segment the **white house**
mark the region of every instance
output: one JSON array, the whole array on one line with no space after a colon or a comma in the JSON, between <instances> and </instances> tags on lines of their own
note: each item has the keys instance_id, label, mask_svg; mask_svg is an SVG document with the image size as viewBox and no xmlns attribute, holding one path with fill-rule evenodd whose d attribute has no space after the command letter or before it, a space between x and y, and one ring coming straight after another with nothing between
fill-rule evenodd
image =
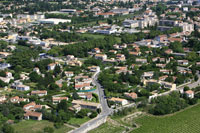
<instances>
[{"instance_id":1,"label":"white house","mask_svg":"<svg viewBox=\"0 0 200 133\"><path fill-rule=\"evenodd\" d=\"M26 91L30 90L30 87L25 85L17 85L16 88L16 90L22 91Z\"/></svg>"},{"instance_id":2,"label":"white house","mask_svg":"<svg viewBox=\"0 0 200 133\"><path fill-rule=\"evenodd\" d=\"M194 98L194 92L195 91L189 90L185 92L186 96L190 98Z\"/></svg>"}]
</instances>

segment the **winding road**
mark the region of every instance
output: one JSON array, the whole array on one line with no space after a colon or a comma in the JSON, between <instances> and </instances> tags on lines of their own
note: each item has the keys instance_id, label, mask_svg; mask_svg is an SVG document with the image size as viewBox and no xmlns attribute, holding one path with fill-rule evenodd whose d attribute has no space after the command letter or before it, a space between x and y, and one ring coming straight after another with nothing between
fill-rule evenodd
<instances>
[{"instance_id":1,"label":"winding road","mask_svg":"<svg viewBox=\"0 0 200 133\"><path fill-rule=\"evenodd\" d=\"M70 133L85 133L92 129L92 127L96 127L102 124L102 121L106 122L107 116L109 116L112 112L112 110L108 107L107 102L106 98L105 100L105 95L103 90L101 86L98 81L98 78L100 71L97 71L93 76L93 84L97 86L96 87L98 91L97 91L99 98L99 99L101 106L101 113L95 118L85 123L78 128L73 130L74 131L70 131Z\"/></svg>"}]
</instances>

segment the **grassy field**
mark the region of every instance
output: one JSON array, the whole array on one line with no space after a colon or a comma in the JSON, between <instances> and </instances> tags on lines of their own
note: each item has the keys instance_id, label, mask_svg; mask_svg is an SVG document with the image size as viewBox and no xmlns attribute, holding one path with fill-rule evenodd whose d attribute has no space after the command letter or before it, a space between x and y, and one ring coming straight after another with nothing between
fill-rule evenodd
<instances>
[{"instance_id":1,"label":"grassy field","mask_svg":"<svg viewBox=\"0 0 200 133\"><path fill-rule=\"evenodd\" d=\"M30 120L28 121L23 121L13 125L13 126L15 130L15 132L20 133L43 133L43 129L48 126L50 127L54 127L52 122L44 121L36 121ZM61 128L57 129L54 128L54 133L62 133L72 130L72 129L66 126L62 126Z\"/></svg>"},{"instance_id":2,"label":"grassy field","mask_svg":"<svg viewBox=\"0 0 200 133\"><path fill-rule=\"evenodd\" d=\"M107 122L104 124L103 124L97 128L95 129L90 131L89 133L121 133L126 129L124 127L114 126Z\"/></svg>"},{"instance_id":3,"label":"grassy field","mask_svg":"<svg viewBox=\"0 0 200 133\"><path fill-rule=\"evenodd\" d=\"M102 34L95 34L85 33L83 34L79 34L83 37L90 37L96 39L102 39L106 36ZM121 38L119 37L115 37L118 43L121 43Z\"/></svg>"},{"instance_id":4,"label":"grassy field","mask_svg":"<svg viewBox=\"0 0 200 133\"><path fill-rule=\"evenodd\" d=\"M84 123L90 120L90 118L86 117L84 118L71 118L68 122L68 124L75 125L79 125L79 126Z\"/></svg>"},{"instance_id":5,"label":"grassy field","mask_svg":"<svg viewBox=\"0 0 200 133\"><path fill-rule=\"evenodd\" d=\"M140 126L140 127L132 131L132 133L199 133L200 131L200 110L200 106L199 104L193 107L189 108L186 109L186 110L176 113L173 115L165 116L161 117L151 116L146 115L139 118L134 121Z\"/></svg>"},{"instance_id":6,"label":"grassy field","mask_svg":"<svg viewBox=\"0 0 200 133\"><path fill-rule=\"evenodd\" d=\"M134 125L136 123L139 127L132 130L131 133L200 133L200 108L200 104L197 104L197 105L186 108L186 109L176 113L170 115L162 116L143 115L136 118L131 119L127 119L124 121L123 122L118 119L113 119L121 124L123 124L123 128L122 126L116 126L112 124L109 122L107 122L99 127L89 132L90 133L120 133L126 130L124 126L129 127L133 127L133 123Z\"/></svg>"}]
</instances>

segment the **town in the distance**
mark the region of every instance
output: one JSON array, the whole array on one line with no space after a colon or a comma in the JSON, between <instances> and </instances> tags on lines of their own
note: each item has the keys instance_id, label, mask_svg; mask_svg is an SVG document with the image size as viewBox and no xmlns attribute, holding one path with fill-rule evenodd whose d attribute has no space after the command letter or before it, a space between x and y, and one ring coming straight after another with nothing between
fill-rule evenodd
<instances>
[{"instance_id":1,"label":"town in the distance","mask_svg":"<svg viewBox=\"0 0 200 133\"><path fill-rule=\"evenodd\" d=\"M200 0L0 0L0 132L3 133L200 133L200 98Z\"/></svg>"}]
</instances>

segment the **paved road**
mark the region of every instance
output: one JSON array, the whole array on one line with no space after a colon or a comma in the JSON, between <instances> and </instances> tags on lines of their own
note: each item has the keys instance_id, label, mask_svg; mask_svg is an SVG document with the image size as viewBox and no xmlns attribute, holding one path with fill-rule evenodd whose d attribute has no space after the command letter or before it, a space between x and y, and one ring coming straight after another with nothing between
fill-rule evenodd
<instances>
[{"instance_id":1,"label":"paved road","mask_svg":"<svg viewBox=\"0 0 200 133\"><path fill-rule=\"evenodd\" d=\"M99 125L97 124L101 122L99 121L105 121L107 117L107 116L111 114L112 110L108 107L106 99L104 98L105 96L104 92L101 86L98 81L98 78L100 71L99 71L95 73L93 77L93 84L95 84L97 88L99 97L99 100L102 107L101 112L97 117L89 121L82 125L80 125L82 126L78 128L73 131L70 132L73 133L84 133L84 130L85 132L88 128L88 130L95 125Z\"/></svg>"}]
</instances>

